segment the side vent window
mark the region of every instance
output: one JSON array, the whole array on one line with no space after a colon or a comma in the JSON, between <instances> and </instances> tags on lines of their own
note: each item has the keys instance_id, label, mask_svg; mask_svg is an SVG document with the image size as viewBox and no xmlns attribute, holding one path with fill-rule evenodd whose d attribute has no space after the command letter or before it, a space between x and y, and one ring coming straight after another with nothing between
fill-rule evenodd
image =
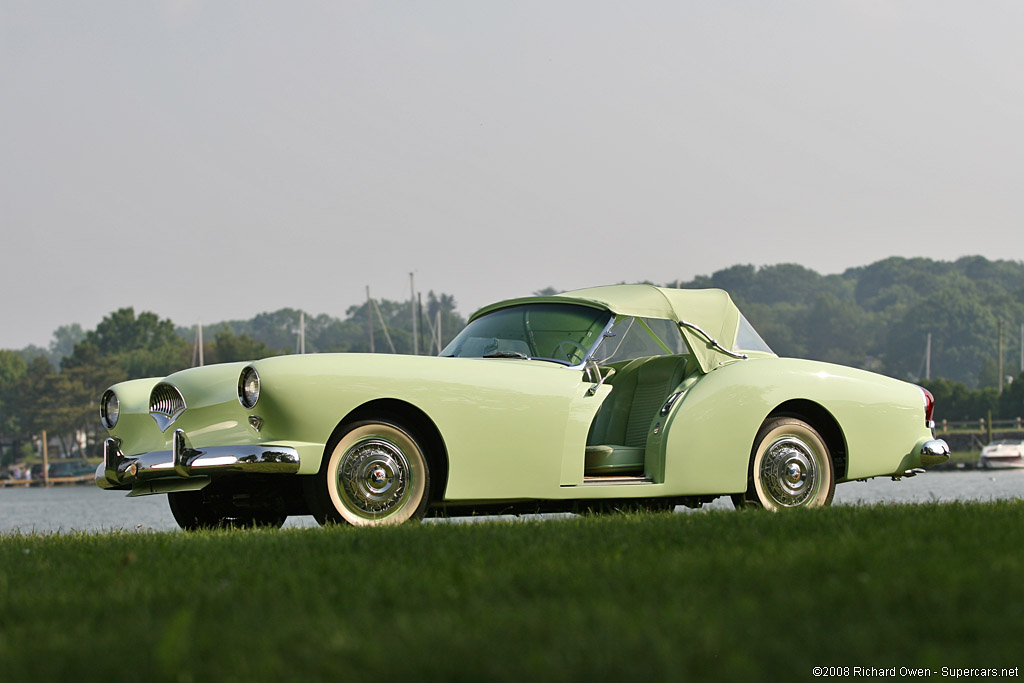
<instances>
[{"instance_id":1,"label":"side vent window","mask_svg":"<svg viewBox=\"0 0 1024 683\"><path fill-rule=\"evenodd\" d=\"M760 336L743 315L741 317L736 340L735 351L746 351L774 353L764 340Z\"/></svg>"}]
</instances>

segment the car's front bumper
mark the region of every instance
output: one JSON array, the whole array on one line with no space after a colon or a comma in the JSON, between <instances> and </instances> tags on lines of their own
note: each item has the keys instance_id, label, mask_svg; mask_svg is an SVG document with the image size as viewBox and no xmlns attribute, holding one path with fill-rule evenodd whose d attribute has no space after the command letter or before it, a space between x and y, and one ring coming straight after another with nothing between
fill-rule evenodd
<instances>
[{"instance_id":1,"label":"car's front bumper","mask_svg":"<svg viewBox=\"0 0 1024 683\"><path fill-rule=\"evenodd\" d=\"M300 460L298 449L285 446L248 444L208 447L200 449L192 448L184 432L180 429L173 432L171 451L156 451L128 457L121 452L119 439L109 438L104 441L104 462L97 468L95 478L97 485L104 489L131 489L131 495L142 495L203 488L213 475L231 473L270 473L293 474L299 472Z\"/></svg>"}]
</instances>

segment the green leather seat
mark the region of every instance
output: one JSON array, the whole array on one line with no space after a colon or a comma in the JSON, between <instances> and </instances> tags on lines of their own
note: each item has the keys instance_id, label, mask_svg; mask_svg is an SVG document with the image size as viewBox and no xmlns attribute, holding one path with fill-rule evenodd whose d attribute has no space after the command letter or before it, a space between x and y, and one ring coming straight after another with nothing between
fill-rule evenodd
<instances>
[{"instance_id":1,"label":"green leather seat","mask_svg":"<svg viewBox=\"0 0 1024 683\"><path fill-rule=\"evenodd\" d=\"M596 416L587 441L584 475L634 475L643 473L647 437L655 417L669 395L683 380L689 356L666 356L632 360L616 372L607 382L612 386L612 391Z\"/></svg>"}]
</instances>

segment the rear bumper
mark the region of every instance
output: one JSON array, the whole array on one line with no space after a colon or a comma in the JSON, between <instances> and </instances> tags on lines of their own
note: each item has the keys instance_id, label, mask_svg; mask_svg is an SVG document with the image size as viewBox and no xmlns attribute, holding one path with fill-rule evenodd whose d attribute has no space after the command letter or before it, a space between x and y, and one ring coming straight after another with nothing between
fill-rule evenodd
<instances>
[{"instance_id":1,"label":"rear bumper","mask_svg":"<svg viewBox=\"0 0 1024 683\"><path fill-rule=\"evenodd\" d=\"M950 449L947 443L941 439L925 441L920 447L919 453L922 466L931 466L941 464L947 461L950 455Z\"/></svg>"},{"instance_id":2,"label":"rear bumper","mask_svg":"<svg viewBox=\"0 0 1024 683\"><path fill-rule=\"evenodd\" d=\"M266 473L295 474L299 471L300 459L297 449L285 446L247 444L209 447L200 449L192 448L184 432L180 429L173 432L171 451L157 451L131 456L124 455L120 449L120 440L109 437L104 443L104 462L97 468L95 476L96 484L103 489L131 489L134 495L203 488L213 475L229 473Z\"/></svg>"}]
</instances>

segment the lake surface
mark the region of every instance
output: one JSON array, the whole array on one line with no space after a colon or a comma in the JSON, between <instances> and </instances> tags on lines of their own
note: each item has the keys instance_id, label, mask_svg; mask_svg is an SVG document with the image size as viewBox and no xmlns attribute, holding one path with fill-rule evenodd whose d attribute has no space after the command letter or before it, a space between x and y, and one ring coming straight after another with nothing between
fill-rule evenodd
<instances>
[{"instance_id":1,"label":"lake surface","mask_svg":"<svg viewBox=\"0 0 1024 683\"><path fill-rule=\"evenodd\" d=\"M0 534L23 533L58 533L122 531L172 531L178 528L171 515L165 495L128 498L121 492L104 491L92 486L64 486L49 488L0 488ZM897 482L884 478L842 484L837 487L834 504L848 505L888 503L899 504L964 501L989 501L1003 499L1024 498L1024 470L956 470L931 472ZM311 516L289 518L285 527L317 526ZM704 509L731 509L732 505L728 498L720 498ZM689 511L681 506L676 512ZM435 520L444 524L448 520Z\"/></svg>"}]
</instances>

